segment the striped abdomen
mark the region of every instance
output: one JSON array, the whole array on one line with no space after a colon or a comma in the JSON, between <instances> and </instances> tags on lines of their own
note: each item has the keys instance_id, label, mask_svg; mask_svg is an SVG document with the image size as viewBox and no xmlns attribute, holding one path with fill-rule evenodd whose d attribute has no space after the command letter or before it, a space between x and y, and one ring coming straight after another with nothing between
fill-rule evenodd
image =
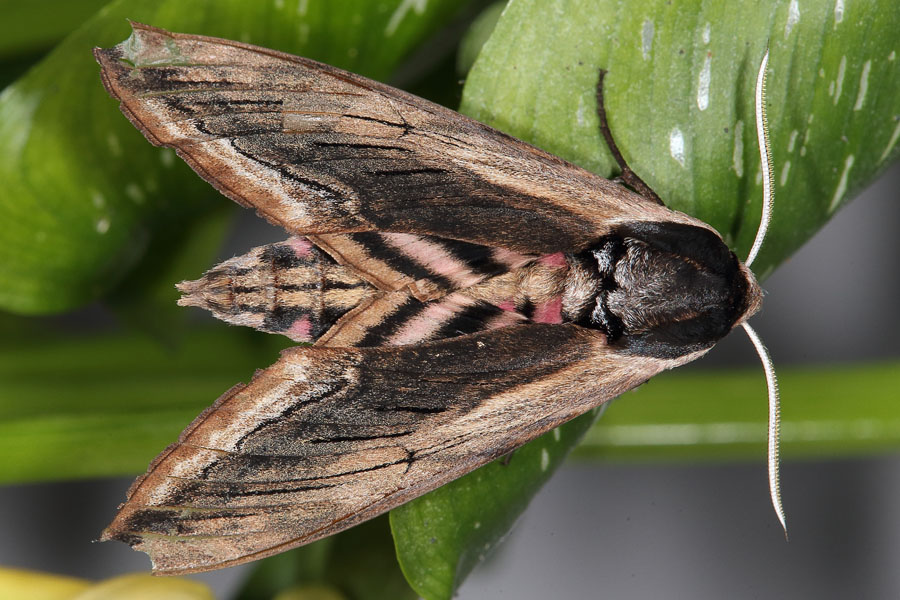
<instances>
[{"instance_id":1,"label":"striped abdomen","mask_svg":"<svg viewBox=\"0 0 900 600\"><path fill-rule=\"evenodd\" d=\"M246 254L221 263L195 281L178 284L184 295L179 304L203 307L225 322L289 336L292 340L334 346L364 346L401 345L446 338L529 322L558 323L569 320L572 300L587 281L572 276L576 270L562 253L541 257L505 257L512 264L502 265L489 249L465 257L476 264L454 271L446 266L451 263L440 253L403 253L410 248L395 249L404 261L393 258L371 240L367 240L365 262L358 255L359 238L348 235L328 242L341 241L340 253L329 247L346 266L338 262L303 236L254 249ZM439 243L461 254L456 242L427 240L432 245ZM376 283L390 275L393 290ZM418 298L426 288L437 298L426 300ZM473 284L455 289L466 274ZM492 276L487 265L498 264ZM355 261L346 261L350 250ZM440 282L448 289L442 295Z\"/></svg>"},{"instance_id":2,"label":"striped abdomen","mask_svg":"<svg viewBox=\"0 0 900 600\"><path fill-rule=\"evenodd\" d=\"M282 334L296 341L312 342L326 331L345 313L376 293L375 289L348 269L342 267L303 237L292 237L284 242L258 247L244 255L225 261L204 274L199 280L182 282L177 287L184 294L178 303L207 309L216 317L231 324L249 326L263 331Z\"/></svg>"}]
</instances>

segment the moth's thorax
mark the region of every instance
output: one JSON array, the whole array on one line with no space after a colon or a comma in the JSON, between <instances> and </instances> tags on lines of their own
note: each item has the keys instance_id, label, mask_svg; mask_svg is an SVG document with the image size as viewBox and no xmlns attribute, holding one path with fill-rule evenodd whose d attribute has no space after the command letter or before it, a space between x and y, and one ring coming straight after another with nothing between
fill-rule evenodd
<instances>
[{"instance_id":1,"label":"moth's thorax","mask_svg":"<svg viewBox=\"0 0 900 600\"><path fill-rule=\"evenodd\" d=\"M632 353L663 358L673 358L709 348L736 325L757 311L761 302L761 292L751 272L742 265L717 234L704 227L667 222L639 222L620 226L589 249L570 257L574 274L587 271L591 276L579 275L586 283L577 287L581 300L580 311L572 319L579 324L598 329L606 334L610 342ZM585 302L586 291L591 285L593 294Z\"/></svg>"}]
</instances>

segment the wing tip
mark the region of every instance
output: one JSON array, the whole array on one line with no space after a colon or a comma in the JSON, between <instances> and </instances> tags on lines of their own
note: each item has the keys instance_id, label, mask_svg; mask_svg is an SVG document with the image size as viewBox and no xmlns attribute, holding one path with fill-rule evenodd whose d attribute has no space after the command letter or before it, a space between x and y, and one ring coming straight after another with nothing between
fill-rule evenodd
<instances>
[{"instance_id":1,"label":"wing tip","mask_svg":"<svg viewBox=\"0 0 900 600\"><path fill-rule=\"evenodd\" d=\"M94 47L93 52L95 59L105 70L117 67L131 69L150 66L183 65L189 61L182 55L182 48L175 42L179 36L164 29L134 21L128 20L132 30L130 35L123 41L110 48L104 48ZM127 62L130 67L125 67L121 62Z\"/></svg>"},{"instance_id":2,"label":"wing tip","mask_svg":"<svg viewBox=\"0 0 900 600\"><path fill-rule=\"evenodd\" d=\"M98 540L99 542L118 541L126 544L135 550L150 554L141 547L144 542L144 536L139 532L131 531L127 524L127 519L123 518L123 513L120 511L107 527L103 529ZM151 555L151 562L153 558Z\"/></svg>"},{"instance_id":3,"label":"wing tip","mask_svg":"<svg viewBox=\"0 0 900 600\"><path fill-rule=\"evenodd\" d=\"M145 553L150 560L151 566L151 574L155 576L166 576L179 575L185 573L185 569L174 568L165 566L160 563L156 558L162 558L165 563L165 556L155 558L153 549L144 547L145 543L144 536L138 533L119 530L116 526L117 517L115 521L102 531L99 542L116 541L124 543L131 547L135 551Z\"/></svg>"},{"instance_id":4,"label":"wing tip","mask_svg":"<svg viewBox=\"0 0 900 600\"><path fill-rule=\"evenodd\" d=\"M130 74L140 67L154 65L163 66L163 63L143 58L145 52L151 52L140 48L167 46L163 43L152 43L139 37L143 32L172 37L169 33L161 29L130 21L133 28L132 34L124 41L110 48L93 47L93 56L101 68L100 76L102 84L112 98L119 101L119 109L137 129L142 132L150 143L156 146L167 146L164 142L157 137L150 128L145 125L142 116L147 117L134 102L135 91L133 87L134 83L129 81Z\"/></svg>"}]
</instances>

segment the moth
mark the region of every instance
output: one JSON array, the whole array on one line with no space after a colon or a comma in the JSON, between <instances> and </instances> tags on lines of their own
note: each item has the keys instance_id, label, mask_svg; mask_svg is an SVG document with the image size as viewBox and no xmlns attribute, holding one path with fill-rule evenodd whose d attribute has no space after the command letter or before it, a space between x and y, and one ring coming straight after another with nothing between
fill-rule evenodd
<instances>
[{"instance_id":1,"label":"moth","mask_svg":"<svg viewBox=\"0 0 900 600\"><path fill-rule=\"evenodd\" d=\"M172 574L209 570L253 560L320 539L371 518L462 475L671 368L693 361L759 310L762 294L754 276L708 224L667 208L625 164L609 132L598 85L601 132L623 169L623 182L607 180L462 115L383 84L314 61L233 41L174 33L135 23L130 39L110 49L95 49L104 85L133 124L155 145L169 147L223 194L287 230L292 237L223 262L195 281L180 284L181 304L205 307L218 318L313 344L287 349L276 363L229 390L193 421L135 482L102 539L118 539L150 555L156 573ZM781 513L774 476L773 501Z\"/></svg>"}]
</instances>

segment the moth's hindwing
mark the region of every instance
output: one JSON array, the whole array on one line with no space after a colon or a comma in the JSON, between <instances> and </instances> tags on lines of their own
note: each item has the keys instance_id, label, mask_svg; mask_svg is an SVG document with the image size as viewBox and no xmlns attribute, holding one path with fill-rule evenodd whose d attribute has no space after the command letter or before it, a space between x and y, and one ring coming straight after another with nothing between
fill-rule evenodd
<instances>
[{"instance_id":1,"label":"moth's hindwing","mask_svg":"<svg viewBox=\"0 0 900 600\"><path fill-rule=\"evenodd\" d=\"M388 232L363 232L348 234L324 234L310 237L315 244L324 249L341 264L345 265L379 289L387 291L407 290L416 298L423 301L437 298L455 290L471 287L487 279L525 265L538 257L513 252L501 247L494 247L433 236Z\"/></svg>"}]
</instances>

